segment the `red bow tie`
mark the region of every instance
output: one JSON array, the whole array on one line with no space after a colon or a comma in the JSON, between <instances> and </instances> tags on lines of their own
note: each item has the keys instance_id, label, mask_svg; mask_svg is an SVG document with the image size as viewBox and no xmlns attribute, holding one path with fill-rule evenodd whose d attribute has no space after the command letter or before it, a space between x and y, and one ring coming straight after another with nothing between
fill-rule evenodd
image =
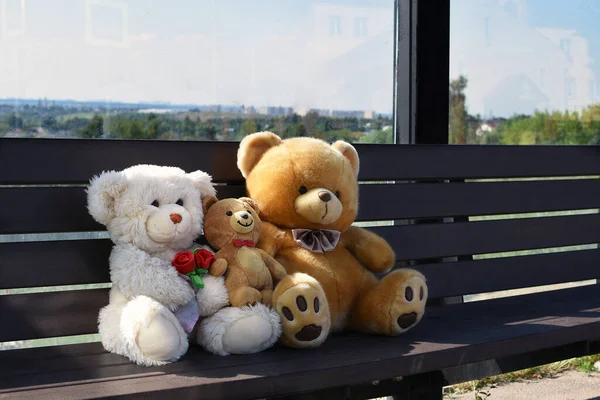
<instances>
[{"instance_id":1,"label":"red bow tie","mask_svg":"<svg viewBox=\"0 0 600 400\"><path fill-rule=\"evenodd\" d=\"M255 247L255 245L254 241L250 240L233 240L233 243L235 247L241 247L246 246L251 247Z\"/></svg>"}]
</instances>

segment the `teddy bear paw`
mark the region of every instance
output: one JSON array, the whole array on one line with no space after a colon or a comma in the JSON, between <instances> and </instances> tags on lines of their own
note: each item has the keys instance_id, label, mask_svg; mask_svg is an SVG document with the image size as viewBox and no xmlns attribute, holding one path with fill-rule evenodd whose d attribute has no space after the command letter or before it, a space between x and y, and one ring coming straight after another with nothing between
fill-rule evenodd
<instances>
[{"instance_id":1,"label":"teddy bear paw","mask_svg":"<svg viewBox=\"0 0 600 400\"><path fill-rule=\"evenodd\" d=\"M285 278L279 284L274 292L273 302L281 320L283 329L282 342L288 346L302 348L316 347L323 343L329 334L330 326L330 314L326 296L320 284L313 278L305 274L295 274Z\"/></svg>"},{"instance_id":2,"label":"teddy bear paw","mask_svg":"<svg viewBox=\"0 0 600 400\"><path fill-rule=\"evenodd\" d=\"M187 343L182 340L180 330L173 322L159 314L154 318L150 322L146 327L140 328L137 338L137 343L141 352L145 354L148 358L159 361L170 361L175 360L182 356L187 351Z\"/></svg>"},{"instance_id":3,"label":"teddy bear paw","mask_svg":"<svg viewBox=\"0 0 600 400\"><path fill-rule=\"evenodd\" d=\"M401 334L413 328L421 319L424 313L428 295L427 285L421 274L415 271L409 270L405 270L403 274L398 276L405 279L399 279L395 297L390 308L390 324L391 334Z\"/></svg>"},{"instance_id":4,"label":"teddy bear paw","mask_svg":"<svg viewBox=\"0 0 600 400\"><path fill-rule=\"evenodd\" d=\"M138 296L127 303L120 316L116 314L112 315L113 319L120 318L119 335L124 339L126 347L117 352L127 356L140 365L160 365L177 360L186 353L188 346L187 335L174 314L161 304L146 296Z\"/></svg>"},{"instance_id":5,"label":"teddy bear paw","mask_svg":"<svg viewBox=\"0 0 600 400\"><path fill-rule=\"evenodd\" d=\"M219 311L214 315L202 320L198 327L197 340L202 347L214 354L222 355L237 354L249 354L263 351L276 343L281 334L281 327L279 315L272 309L258 302L255 306L246 306L241 308L233 307L228 307Z\"/></svg>"}]
</instances>

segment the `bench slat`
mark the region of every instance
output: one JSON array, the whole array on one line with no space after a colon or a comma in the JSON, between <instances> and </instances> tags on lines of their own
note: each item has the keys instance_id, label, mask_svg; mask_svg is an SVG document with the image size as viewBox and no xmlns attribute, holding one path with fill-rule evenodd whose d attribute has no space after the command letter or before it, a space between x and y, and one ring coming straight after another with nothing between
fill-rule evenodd
<instances>
[{"instance_id":1,"label":"bench slat","mask_svg":"<svg viewBox=\"0 0 600 400\"><path fill-rule=\"evenodd\" d=\"M240 399L282 395L428 372L454 366L592 340L600 337L600 302L593 288L579 288L568 290L447 307L438 314L424 319L418 327L404 335L394 338L347 334L331 337L318 351L275 348L250 356L215 357L192 348L180 362L161 367L137 367L122 357L102 352L98 344L0 352L0 398L62 398L125 395L131 394L143 398L163 396ZM72 385L63 385L66 378Z\"/></svg>"},{"instance_id":2,"label":"bench slat","mask_svg":"<svg viewBox=\"0 0 600 400\"><path fill-rule=\"evenodd\" d=\"M25 139L3 138L0 142L0 184L85 183L93 175L107 169L122 169L134 164L143 163L179 166L188 171L201 169L211 173L216 181L239 182L242 178L235 164L238 142L154 141L79 139ZM478 178L600 175L600 148L596 146L482 146L412 145L408 146L390 145L356 145L361 158L360 180L411 180ZM35 160L38 165L51 165L53 168L31 168L31 160Z\"/></svg>"},{"instance_id":3,"label":"bench slat","mask_svg":"<svg viewBox=\"0 0 600 400\"><path fill-rule=\"evenodd\" d=\"M600 215L596 214L583 215L505 220L375 227L370 229L386 238L395 250L398 260L409 260L521 250L595 243L600 242ZM0 259L0 288L14 288L89 283L102 283L108 281L108 257L111 245L111 241L103 239L47 242L0 243L0 252L4 255Z\"/></svg>"},{"instance_id":4,"label":"bench slat","mask_svg":"<svg viewBox=\"0 0 600 400\"><path fill-rule=\"evenodd\" d=\"M449 263L418 265L414 267L428 277L428 285L431 297L436 298L513 289L595 279L600 279L600 250L577 251L506 258L487 259L474 261L462 261Z\"/></svg>"},{"instance_id":5,"label":"bench slat","mask_svg":"<svg viewBox=\"0 0 600 400\"><path fill-rule=\"evenodd\" d=\"M104 231L104 227L93 220L87 209L87 196L84 187L14 187L10 188L0 189L0 234L48 233L67 232ZM245 185L218 185L217 189L219 198L246 196ZM25 213L14 213L14 204L19 204L22 209L32 211Z\"/></svg>"},{"instance_id":6,"label":"bench slat","mask_svg":"<svg viewBox=\"0 0 600 400\"><path fill-rule=\"evenodd\" d=\"M422 224L403 226L376 227L371 229L385 238L396 251L397 260L407 260L513 251L596 243L600 241L600 215L596 214L581 215L485 221L438 224Z\"/></svg>"},{"instance_id":7,"label":"bench slat","mask_svg":"<svg viewBox=\"0 0 600 400\"><path fill-rule=\"evenodd\" d=\"M0 243L0 289L40 287L47 286L105 283L110 280L108 262L112 245L109 240L70 240L64 241L27 242L13 243Z\"/></svg>"},{"instance_id":8,"label":"bench slat","mask_svg":"<svg viewBox=\"0 0 600 400\"><path fill-rule=\"evenodd\" d=\"M571 210L600 207L600 179L583 179L579 180L556 180L528 182L444 183L390 184L372 184L360 185L360 209L357 221L366 221L440 217L473 216L497 214ZM0 189L0 233L34 233L100 231L105 229L93 220L86 209L86 197L84 187L20 187ZM220 198L246 196L245 187L241 185L221 185L216 187ZM13 213L12 204L20 204L23 209L36 211L29 213Z\"/></svg>"},{"instance_id":9,"label":"bench slat","mask_svg":"<svg viewBox=\"0 0 600 400\"><path fill-rule=\"evenodd\" d=\"M0 332L0 342L9 341L97 333L97 317L99 309L109 302L108 289L94 289L96 290L52 292L0 296L0 310L2 310L2 319L11 323L4 324Z\"/></svg>"}]
</instances>

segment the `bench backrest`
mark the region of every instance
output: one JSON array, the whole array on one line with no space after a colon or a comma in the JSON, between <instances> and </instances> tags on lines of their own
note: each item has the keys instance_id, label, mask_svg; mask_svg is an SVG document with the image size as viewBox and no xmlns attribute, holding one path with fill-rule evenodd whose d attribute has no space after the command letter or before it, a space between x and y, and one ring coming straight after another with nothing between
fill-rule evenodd
<instances>
[{"instance_id":1,"label":"bench backrest","mask_svg":"<svg viewBox=\"0 0 600 400\"><path fill-rule=\"evenodd\" d=\"M358 219L386 238L395 247L400 265L414 265L428 276L432 307L447 297L600 278L600 252L596 245L600 240L600 180L600 147L425 146L357 145L361 160L360 213ZM0 139L0 314L4 323L0 333L0 342L97 333L96 319L99 308L107 303L108 259L111 243L87 213L84 187L93 175L109 169L119 170L138 163L179 166L187 171L201 169L209 172L218 184L218 197L237 197L245 194L243 179L237 169L235 159L238 144L229 142L192 142L24 139ZM508 253L499 258L488 258L490 253L586 245L582 248L562 248L560 252L530 255ZM571 215L522 215L526 213L568 211L579 210ZM477 217L522 213L518 218Z\"/></svg>"}]
</instances>

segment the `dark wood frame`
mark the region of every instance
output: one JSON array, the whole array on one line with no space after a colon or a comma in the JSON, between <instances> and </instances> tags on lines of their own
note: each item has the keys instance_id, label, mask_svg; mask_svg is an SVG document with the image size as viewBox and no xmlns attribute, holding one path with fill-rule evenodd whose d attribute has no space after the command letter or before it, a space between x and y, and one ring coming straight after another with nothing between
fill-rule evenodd
<instances>
[{"instance_id":1,"label":"dark wood frame","mask_svg":"<svg viewBox=\"0 0 600 400\"><path fill-rule=\"evenodd\" d=\"M448 104L450 32L450 0L395 0L395 30L396 34L394 103L395 107L395 144L448 144Z\"/></svg>"}]
</instances>

